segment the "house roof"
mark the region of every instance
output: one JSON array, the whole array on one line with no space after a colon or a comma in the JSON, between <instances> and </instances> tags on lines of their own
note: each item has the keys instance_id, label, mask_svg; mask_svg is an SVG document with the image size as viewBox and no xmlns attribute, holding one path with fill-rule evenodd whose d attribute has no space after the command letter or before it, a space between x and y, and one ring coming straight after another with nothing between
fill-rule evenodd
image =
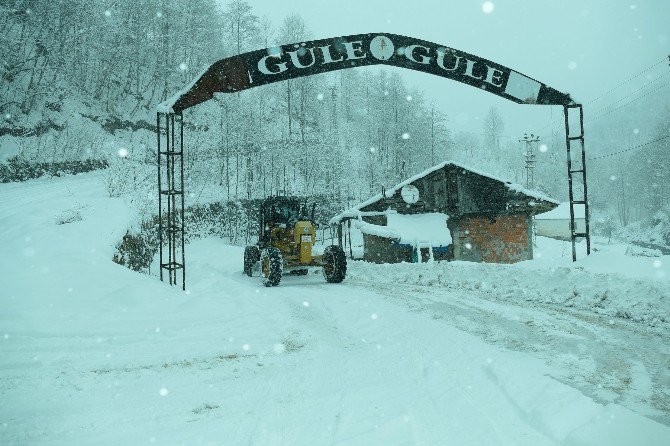
<instances>
[{"instance_id":1,"label":"house roof","mask_svg":"<svg viewBox=\"0 0 670 446\"><path fill-rule=\"evenodd\" d=\"M545 195L538 191L527 189L520 185L484 172L454 161L449 160L429 168L399 183L385 191L385 197L380 193L359 204L336 215L328 222L331 224L338 224L342 219L353 218L358 218L362 209L383 199L392 197L395 193L403 187L449 165L455 166L480 176L494 180L504 184L511 191L523 194L529 197L558 205L560 202L552 198Z\"/></svg>"}]
</instances>

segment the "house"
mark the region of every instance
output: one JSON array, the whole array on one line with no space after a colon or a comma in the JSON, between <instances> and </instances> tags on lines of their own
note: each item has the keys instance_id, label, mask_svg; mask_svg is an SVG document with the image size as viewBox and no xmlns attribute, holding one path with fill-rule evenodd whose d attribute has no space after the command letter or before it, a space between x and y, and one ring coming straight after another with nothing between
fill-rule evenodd
<instances>
[{"instance_id":1,"label":"house","mask_svg":"<svg viewBox=\"0 0 670 446\"><path fill-rule=\"evenodd\" d=\"M570 202L564 202L551 211L540 214L535 217L535 226L537 235L563 240L571 240L570 219ZM575 233L586 233L585 210L585 206L582 204L574 204Z\"/></svg>"},{"instance_id":2,"label":"house","mask_svg":"<svg viewBox=\"0 0 670 446\"><path fill-rule=\"evenodd\" d=\"M362 232L364 260L379 263L390 263L435 260L463 260L481 262L511 263L532 258L532 216L555 209L559 202L539 193L452 161L448 161L437 165L394 186L360 204L333 217L330 222L336 230L339 245L345 247L348 238L351 252L351 229Z\"/></svg>"}]
</instances>

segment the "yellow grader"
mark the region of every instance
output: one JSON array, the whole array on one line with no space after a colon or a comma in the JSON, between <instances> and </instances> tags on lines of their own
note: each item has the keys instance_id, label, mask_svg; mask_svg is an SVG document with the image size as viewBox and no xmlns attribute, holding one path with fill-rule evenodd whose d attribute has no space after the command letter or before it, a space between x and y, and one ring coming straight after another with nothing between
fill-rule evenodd
<instances>
[{"instance_id":1,"label":"yellow grader","mask_svg":"<svg viewBox=\"0 0 670 446\"><path fill-rule=\"evenodd\" d=\"M314 222L314 204L309 215L306 202L301 204L299 198L291 197L275 196L264 199L260 208L258 241L256 245L246 246L244 253L244 273L251 277L259 271L265 286L277 286L280 282L283 274L306 275L310 268L319 267L328 283L340 283L345 279L347 265L345 253L340 246L332 245L325 248L322 255L314 255L313 248L316 241Z\"/></svg>"}]
</instances>

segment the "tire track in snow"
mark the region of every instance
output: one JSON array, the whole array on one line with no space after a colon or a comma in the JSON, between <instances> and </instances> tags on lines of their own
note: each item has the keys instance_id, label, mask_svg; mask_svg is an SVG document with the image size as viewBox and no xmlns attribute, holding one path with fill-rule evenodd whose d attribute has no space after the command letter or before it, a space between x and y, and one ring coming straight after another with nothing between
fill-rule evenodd
<instances>
[{"instance_id":1,"label":"tire track in snow","mask_svg":"<svg viewBox=\"0 0 670 446\"><path fill-rule=\"evenodd\" d=\"M349 285L379 293L395 304L404 306L412 311L429 313L433 319L441 319L461 330L474 334L492 344L497 344L513 350L529 353L546 361L555 371L554 378L581 391L600 403L614 402L670 426L670 405L667 398L667 384L670 380L670 352L666 338L641 330L635 323L617 320L613 325L594 315L583 313L573 309L558 309L552 305L531 304L523 306L514 301L504 305L490 300L489 294L461 290L458 296L454 291L424 286L400 284L381 284L359 281ZM652 395L648 393L648 381L652 382ZM595 370L589 369L595 363Z\"/></svg>"}]
</instances>

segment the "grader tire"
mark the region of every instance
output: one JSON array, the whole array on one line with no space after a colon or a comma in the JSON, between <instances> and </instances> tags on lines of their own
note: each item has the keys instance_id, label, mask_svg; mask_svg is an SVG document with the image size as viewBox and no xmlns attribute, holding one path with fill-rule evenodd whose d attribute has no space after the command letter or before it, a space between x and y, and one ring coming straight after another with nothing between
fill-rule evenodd
<instances>
[{"instance_id":1,"label":"grader tire","mask_svg":"<svg viewBox=\"0 0 670 446\"><path fill-rule=\"evenodd\" d=\"M252 277L253 273L253 268L260 259L260 251L258 247L253 245L245 247L244 254L244 262L243 271L247 276Z\"/></svg>"},{"instance_id":2,"label":"grader tire","mask_svg":"<svg viewBox=\"0 0 670 446\"><path fill-rule=\"evenodd\" d=\"M262 251L260 260L261 262L261 274L263 278L263 284L267 287L277 286L281 281L283 270L283 260L280 249L274 248L267 248Z\"/></svg>"},{"instance_id":3,"label":"grader tire","mask_svg":"<svg viewBox=\"0 0 670 446\"><path fill-rule=\"evenodd\" d=\"M331 245L325 249L322 257L323 265L323 273L325 278L328 283L340 283L345 279L347 266L345 253L341 247L337 245Z\"/></svg>"}]
</instances>

